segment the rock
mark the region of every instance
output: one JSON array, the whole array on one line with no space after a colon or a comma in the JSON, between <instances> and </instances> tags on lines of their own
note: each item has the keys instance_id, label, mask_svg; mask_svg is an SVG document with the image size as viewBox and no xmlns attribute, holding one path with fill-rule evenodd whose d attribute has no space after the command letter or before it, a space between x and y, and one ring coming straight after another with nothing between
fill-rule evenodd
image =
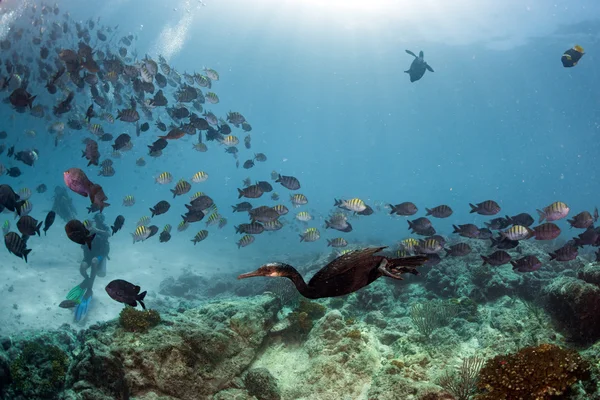
<instances>
[{"instance_id":1,"label":"rock","mask_svg":"<svg viewBox=\"0 0 600 400\"><path fill-rule=\"evenodd\" d=\"M255 357L271 327L275 322L280 303L270 296L261 296L241 302L223 301L188 310L171 318L172 324L162 324L143 334L126 332L115 324L107 325L103 329L86 336L85 350L80 354L77 365L69 381L70 389L78 394L87 393L94 388L110 398L162 399L195 400L212 399L213 394L230 387L234 379L247 369ZM148 397L151 391L155 397Z\"/></svg>"},{"instance_id":2,"label":"rock","mask_svg":"<svg viewBox=\"0 0 600 400\"><path fill-rule=\"evenodd\" d=\"M390 345L403 336L404 334L396 331L390 330L384 330L380 332L377 335L380 342L385 345Z\"/></svg>"},{"instance_id":3,"label":"rock","mask_svg":"<svg viewBox=\"0 0 600 400\"><path fill-rule=\"evenodd\" d=\"M255 400L255 398L246 391L241 389L227 389L216 393L212 400Z\"/></svg>"},{"instance_id":4,"label":"rock","mask_svg":"<svg viewBox=\"0 0 600 400\"><path fill-rule=\"evenodd\" d=\"M383 313L380 311L373 311L368 313L365 317L365 322L368 324L373 325L379 328L383 329L387 327L388 323L385 319Z\"/></svg>"},{"instance_id":5,"label":"rock","mask_svg":"<svg viewBox=\"0 0 600 400\"><path fill-rule=\"evenodd\" d=\"M588 283L596 285L600 287L600 265L594 264L588 264L578 271L577 277L583 280Z\"/></svg>"},{"instance_id":6,"label":"rock","mask_svg":"<svg viewBox=\"0 0 600 400\"><path fill-rule=\"evenodd\" d=\"M3 392L4 394L4 388L11 383L10 371L10 367L8 358L2 353L0 353L0 399Z\"/></svg>"},{"instance_id":7,"label":"rock","mask_svg":"<svg viewBox=\"0 0 600 400\"><path fill-rule=\"evenodd\" d=\"M10 337L4 337L0 338L0 345L4 351L8 351L12 345L12 341Z\"/></svg>"},{"instance_id":8,"label":"rock","mask_svg":"<svg viewBox=\"0 0 600 400\"><path fill-rule=\"evenodd\" d=\"M556 279L543 290L547 300L546 307L547 311L551 314L562 329L568 333L572 340L585 344L597 341L600 337L600 287L596 285L588 283L584 280L567 277L562 277Z\"/></svg>"},{"instance_id":9,"label":"rock","mask_svg":"<svg viewBox=\"0 0 600 400\"><path fill-rule=\"evenodd\" d=\"M277 385L277 381L269 371L265 368L257 368L249 370L244 380L248 392L259 400L281 400L281 395Z\"/></svg>"}]
</instances>

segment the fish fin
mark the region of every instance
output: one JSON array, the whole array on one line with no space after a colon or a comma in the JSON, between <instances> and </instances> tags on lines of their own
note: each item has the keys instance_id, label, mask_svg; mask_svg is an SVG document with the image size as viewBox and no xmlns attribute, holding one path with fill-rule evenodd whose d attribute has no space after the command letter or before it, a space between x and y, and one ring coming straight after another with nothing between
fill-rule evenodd
<instances>
[{"instance_id":1,"label":"fish fin","mask_svg":"<svg viewBox=\"0 0 600 400\"><path fill-rule=\"evenodd\" d=\"M409 50L405 50L406 53L410 55L411 55L416 58L417 56L414 54L415 53Z\"/></svg>"},{"instance_id":2,"label":"fish fin","mask_svg":"<svg viewBox=\"0 0 600 400\"><path fill-rule=\"evenodd\" d=\"M299 237L300 235L300 242L303 242L304 240L304 236L300 234Z\"/></svg>"},{"instance_id":3,"label":"fish fin","mask_svg":"<svg viewBox=\"0 0 600 400\"><path fill-rule=\"evenodd\" d=\"M478 207L470 203L469 204L471 208L470 213L476 213L478 211Z\"/></svg>"},{"instance_id":4,"label":"fish fin","mask_svg":"<svg viewBox=\"0 0 600 400\"><path fill-rule=\"evenodd\" d=\"M329 221L326 220L325 223L325 228L328 229L331 227L331 223L330 225Z\"/></svg>"},{"instance_id":5,"label":"fish fin","mask_svg":"<svg viewBox=\"0 0 600 400\"><path fill-rule=\"evenodd\" d=\"M41 221L37 226L35 230L39 237L40 235L41 237L41 234L40 229L43 223Z\"/></svg>"},{"instance_id":6,"label":"fish fin","mask_svg":"<svg viewBox=\"0 0 600 400\"><path fill-rule=\"evenodd\" d=\"M28 260L27 259L28 254L30 253L32 249L25 249L23 252L23 257L26 263L27 263Z\"/></svg>"},{"instance_id":7,"label":"fish fin","mask_svg":"<svg viewBox=\"0 0 600 400\"><path fill-rule=\"evenodd\" d=\"M331 240L327 239L327 247L330 247L332 242Z\"/></svg>"},{"instance_id":8,"label":"fish fin","mask_svg":"<svg viewBox=\"0 0 600 400\"><path fill-rule=\"evenodd\" d=\"M485 256L481 255L480 257L481 257L483 261L482 266L485 266L488 262L488 258Z\"/></svg>"},{"instance_id":9,"label":"fish fin","mask_svg":"<svg viewBox=\"0 0 600 400\"><path fill-rule=\"evenodd\" d=\"M426 216L427 216L431 215L431 211L432 213L431 209L427 208L426 209Z\"/></svg>"},{"instance_id":10,"label":"fish fin","mask_svg":"<svg viewBox=\"0 0 600 400\"><path fill-rule=\"evenodd\" d=\"M545 212L541 210L537 209L536 211L537 211L539 215L539 219L538 223L539 223L543 222L546 217Z\"/></svg>"},{"instance_id":11,"label":"fish fin","mask_svg":"<svg viewBox=\"0 0 600 400\"><path fill-rule=\"evenodd\" d=\"M240 189L238 187L237 191L238 189L238 199L243 197L244 196L244 192Z\"/></svg>"}]
</instances>

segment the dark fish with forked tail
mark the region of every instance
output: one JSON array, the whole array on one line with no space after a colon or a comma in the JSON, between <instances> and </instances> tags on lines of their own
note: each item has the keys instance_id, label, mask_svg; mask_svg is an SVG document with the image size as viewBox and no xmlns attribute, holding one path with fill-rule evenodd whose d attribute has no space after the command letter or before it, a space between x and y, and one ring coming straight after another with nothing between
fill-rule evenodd
<instances>
[{"instance_id":1,"label":"dark fish with forked tail","mask_svg":"<svg viewBox=\"0 0 600 400\"><path fill-rule=\"evenodd\" d=\"M140 293L140 287L124 280L118 279L110 282L106 287L106 291L111 298L116 301L122 303L135 307L136 307L138 302L145 311L146 307L143 301L147 293L146 291Z\"/></svg>"}]
</instances>

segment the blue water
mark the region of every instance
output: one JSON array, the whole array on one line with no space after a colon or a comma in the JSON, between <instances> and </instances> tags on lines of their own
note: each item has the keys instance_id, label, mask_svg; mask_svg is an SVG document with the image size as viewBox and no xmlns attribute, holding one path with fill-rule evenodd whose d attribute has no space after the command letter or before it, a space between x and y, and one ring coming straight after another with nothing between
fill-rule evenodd
<instances>
[{"instance_id":1,"label":"blue water","mask_svg":"<svg viewBox=\"0 0 600 400\"><path fill-rule=\"evenodd\" d=\"M6 105L0 108L2 128L19 137L16 148L37 147L41 156L34 169L18 164L24 173L20 178L1 177L16 188L44 183L50 188L37 209L36 218L42 219L54 186L63 185L62 172L71 167L85 168L92 179L103 185L111 205L105 212L110 224L119 213L126 216L125 230L111 240L129 241L137 220L161 199L172 202L172 210L152 223L173 225L173 239L168 244L140 243L131 246L142 252L177 252L198 263L214 254L230 259L239 270L251 270L274 256L327 252L325 239L343 236L353 244L377 242L392 245L409 236L405 217L389 217L386 203L415 202L422 217L426 208L448 203L455 211L451 219L434 221L438 233L450 235L453 222L481 224L488 219L469 214L469 204L491 199L502 205L502 214L530 213L560 199L574 210L592 210L598 201L597 155L599 150L598 73L597 62L600 6L593 1L567 2L459 2L450 7L443 2L337 1L240 1L168 2L106 1L102 3L63 1L58 6L79 21L100 17L100 24L118 26L118 38L130 32L138 37L133 46L141 59L145 53L156 60L161 52L178 72L201 72L204 66L218 70L221 79L212 85L222 102L204 107L223 118L229 110L240 111L253 126L251 151L240 146L240 163L261 151L269 159L250 170L236 169L233 158L212 141L206 154L193 151L194 137L171 142L160 159L148 158L146 149L158 133L154 128L134 140L134 149L115 162L116 176L96 178L96 168L86 168L80 154L87 131L70 133L57 149L46 129L50 122L15 113ZM233 226L247 221L247 215L230 213L243 179L269 180L272 170L299 178L310 204L296 211L290 206L288 189L273 184L283 203L290 208L286 226L281 232L258 235L254 244L238 251ZM208 182L194 186L191 193L200 190L212 196L229 224L222 231L212 226L208 240L193 247L189 240L205 224L193 225L184 233L175 232L186 197L171 201L170 186L155 185L153 177L164 171L187 180L200 169L210 174ZM358 197L377 209L374 215L351 220L355 230L348 234L325 230L322 223L332 209L334 198ZM426 60L436 71L411 84L405 73L413 59L404 50L424 51ZM299 243L298 232L306 227L293 219L294 213L306 209L316 218L307 225L319 227L322 239L315 243ZM565 70L559 61L563 52L577 43L587 52L577 67ZM117 122L104 130L115 135L134 132L133 125ZM61 96L50 96L41 88L31 90L42 104L52 105ZM138 203L129 209L121 206L123 196L134 194ZM89 200L74 196L82 218ZM89 100L78 93L76 103L84 112ZM35 140L21 135L26 128L38 131ZM254 205L276 205L266 195ZM135 167L135 160L144 155L147 167ZM168 122L165 111L155 111L154 116ZM53 234L64 235L59 219ZM23 51L35 51L27 41ZM27 27L26 21L17 20L15 24ZM234 129L240 140L246 135ZM74 244L68 250L80 251Z\"/></svg>"}]
</instances>

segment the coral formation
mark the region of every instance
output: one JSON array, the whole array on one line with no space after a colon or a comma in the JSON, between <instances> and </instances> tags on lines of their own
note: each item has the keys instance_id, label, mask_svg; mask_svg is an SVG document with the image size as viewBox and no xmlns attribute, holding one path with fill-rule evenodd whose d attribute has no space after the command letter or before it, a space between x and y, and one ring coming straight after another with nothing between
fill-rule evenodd
<instances>
[{"instance_id":1,"label":"coral formation","mask_svg":"<svg viewBox=\"0 0 600 400\"><path fill-rule=\"evenodd\" d=\"M454 316L458 313L459 307L452 302L431 301L413 305L411 309L411 317L413 322L419 333L426 337L430 336L434 330L440 327L446 326Z\"/></svg>"},{"instance_id":2,"label":"coral formation","mask_svg":"<svg viewBox=\"0 0 600 400\"><path fill-rule=\"evenodd\" d=\"M156 310L139 310L133 307L127 306L119 313L119 322L121 327L128 332L136 332L145 333L151 328L159 324L161 320L160 315Z\"/></svg>"},{"instance_id":3,"label":"coral formation","mask_svg":"<svg viewBox=\"0 0 600 400\"><path fill-rule=\"evenodd\" d=\"M567 277L559 277L544 289L546 301L546 308L553 316L558 326L569 335L572 340L585 344L594 342L600 338L600 286L592 283L589 283L582 279ZM587 274L584 272L579 275L590 278L594 276L592 273Z\"/></svg>"},{"instance_id":4,"label":"coral formation","mask_svg":"<svg viewBox=\"0 0 600 400\"><path fill-rule=\"evenodd\" d=\"M312 330L315 321L319 319L325 315L326 307L319 303L306 300L303 297L299 302L297 308L288 315L287 318L289 322L286 329L286 333L287 337L293 340L298 340L304 338Z\"/></svg>"},{"instance_id":5,"label":"coral formation","mask_svg":"<svg viewBox=\"0 0 600 400\"><path fill-rule=\"evenodd\" d=\"M487 361L481 370L477 386L482 392L475 397L478 400L499 400L506 399L541 400L564 394L577 381L590 379L589 363L582 358L577 352L569 350L550 344L543 344L538 346L524 348L516 353L497 356Z\"/></svg>"},{"instance_id":6,"label":"coral formation","mask_svg":"<svg viewBox=\"0 0 600 400\"><path fill-rule=\"evenodd\" d=\"M450 393L458 400L469 400L473 391L475 390L478 380L478 376L484 363L483 359L477 357L465 358L457 372L451 373L446 372L440 379L438 384Z\"/></svg>"},{"instance_id":7,"label":"coral formation","mask_svg":"<svg viewBox=\"0 0 600 400\"><path fill-rule=\"evenodd\" d=\"M65 353L61 349L56 346L48 344L43 344L31 341L24 344L22 352L10 365L10 374L13 384L16 393L23 396L28 399L53 399L57 397L64 384L69 363L69 359Z\"/></svg>"},{"instance_id":8,"label":"coral formation","mask_svg":"<svg viewBox=\"0 0 600 400\"><path fill-rule=\"evenodd\" d=\"M265 368L256 368L248 371L244 380L245 386L249 393L254 396L259 400L281 400L281 395L276 380L270 372Z\"/></svg>"}]
</instances>

